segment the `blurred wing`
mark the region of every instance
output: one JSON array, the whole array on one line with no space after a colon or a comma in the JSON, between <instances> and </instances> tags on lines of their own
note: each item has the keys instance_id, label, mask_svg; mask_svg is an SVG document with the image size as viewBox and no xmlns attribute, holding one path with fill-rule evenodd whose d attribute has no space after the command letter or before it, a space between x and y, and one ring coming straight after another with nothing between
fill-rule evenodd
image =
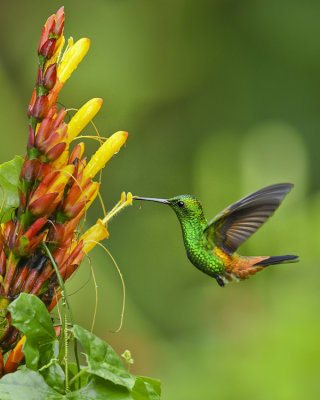
<instances>
[{"instance_id":1,"label":"blurred wing","mask_svg":"<svg viewBox=\"0 0 320 400\"><path fill-rule=\"evenodd\" d=\"M246 240L272 215L279 206L282 200L291 189L293 185L288 183L282 183L269 186L261 189L247 196L228 207L210 221L204 231L205 236L207 237L208 241L223 249L226 253L230 254L234 253L239 246Z\"/></svg>"}]
</instances>

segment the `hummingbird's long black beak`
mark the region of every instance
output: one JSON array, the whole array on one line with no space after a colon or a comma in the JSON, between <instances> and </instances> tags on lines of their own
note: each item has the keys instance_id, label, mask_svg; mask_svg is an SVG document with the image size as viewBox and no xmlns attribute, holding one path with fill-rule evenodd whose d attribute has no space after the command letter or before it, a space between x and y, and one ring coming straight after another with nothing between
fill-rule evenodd
<instances>
[{"instance_id":1,"label":"hummingbird's long black beak","mask_svg":"<svg viewBox=\"0 0 320 400\"><path fill-rule=\"evenodd\" d=\"M141 200L157 202L165 204L170 204L170 202L168 200L164 199L155 198L139 197L134 196L133 199L136 200Z\"/></svg>"}]
</instances>

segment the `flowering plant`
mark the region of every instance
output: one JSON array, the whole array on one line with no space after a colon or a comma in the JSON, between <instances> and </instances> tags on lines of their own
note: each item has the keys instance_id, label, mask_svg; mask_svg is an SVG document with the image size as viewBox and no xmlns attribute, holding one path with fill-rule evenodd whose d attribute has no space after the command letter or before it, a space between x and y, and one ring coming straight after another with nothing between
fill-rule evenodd
<instances>
[{"instance_id":1,"label":"flowering plant","mask_svg":"<svg viewBox=\"0 0 320 400\"><path fill-rule=\"evenodd\" d=\"M132 195L123 193L118 204L86 232L79 234L77 229L86 212L98 194L100 183L92 180L113 155L117 153L127 140L127 132L119 131L106 140L100 137L100 147L88 163L84 154L85 147L82 142L71 148L72 142L99 111L103 99L94 98L82 106L68 123L64 122L67 112L65 108L58 109L57 102L60 90L86 54L90 45L90 39L81 39L74 43L70 37L66 50L62 53L65 40L63 34L65 16L63 7L47 20L42 31L38 48L38 70L35 88L28 108L29 134L25 159L17 158L0 166L1 199L0 267L0 374L5 376L0 381L0 399L63 399L87 399L110 398L117 394L123 399L158 399L160 394L159 382L130 374L120 358L109 345L81 327L74 324L65 289L64 283L76 270L84 257L101 240L108 237L107 222L121 209L132 203ZM53 309L62 296L64 307L60 326L54 327L48 312ZM86 352L87 366L81 367L78 360L77 341L81 343ZM75 338L75 364L68 362L68 345L71 338ZM72 329L67 327L67 310L72 324ZM5 364L1 354L6 354L7 359ZM24 366L14 373L22 362Z\"/></svg>"}]
</instances>

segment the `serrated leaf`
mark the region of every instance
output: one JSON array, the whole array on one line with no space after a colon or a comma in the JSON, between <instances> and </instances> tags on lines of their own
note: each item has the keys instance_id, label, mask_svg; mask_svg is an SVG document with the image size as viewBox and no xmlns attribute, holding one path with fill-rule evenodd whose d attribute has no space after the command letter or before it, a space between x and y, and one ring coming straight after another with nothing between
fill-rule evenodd
<instances>
[{"instance_id":1,"label":"serrated leaf","mask_svg":"<svg viewBox=\"0 0 320 400\"><path fill-rule=\"evenodd\" d=\"M77 338L84 348L87 354L86 355L89 368L88 373L90 373L101 377L114 383L125 387L129 389L133 388L135 384L135 377L127 371L121 359L109 344L108 344L93 334L78 325L74 325L73 330L74 336Z\"/></svg>"},{"instance_id":2,"label":"serrated leaf","mask_svg":"<svg viewBox=\"0 0 320 400\"><path fill-rule=\"evenodd\" d=\"M12 219L13 214L13 210L19 205L19 191L18 193L19 178L23 162L23 158L16 156L13 160L7 162L0 165L0 203L1 207L0 214L0 219L2 223Z\"/></svg>"},{"instance_id":3,"label":"serrated leaf","mask_svg":"<svg viewBox=\"0 0 320 400\"><path fill-rule=\"evenodd\" d=\"M160 400L161 398L161 383L160 381L145 377L136 377L136 382L134 387L132 391L132 396L134 400Z\"/></svg>"},{"instance_id":4,"label":"serrated leaf","mask_svg":"<svg viewBox=\"0 0 320 400\"><path fill-rule=\"evenodd\" d=\"M13 325L23 332L26 337L26 341L23 347L23 352L25 355L27 367L35 370L49 363L53 358L57 358L59 353L59 345L50 316L44 304L40 299L33 295L21 293L19 297L9 305L8 310L10 311Z\"/></svg>"},{"instance_id":5,"label":"serrated leaf","mask_svg":"<svg viewBox=\"0 0 320 400\"><path fill-rule=\"evenodd\" d=\"M16 372L5 375L0 381L0 400L16 400L20 399L31 400L61 400L66 398L58 393L47 384L41 374L24 367L24 368Z\"/></svg>"}]
</instances>

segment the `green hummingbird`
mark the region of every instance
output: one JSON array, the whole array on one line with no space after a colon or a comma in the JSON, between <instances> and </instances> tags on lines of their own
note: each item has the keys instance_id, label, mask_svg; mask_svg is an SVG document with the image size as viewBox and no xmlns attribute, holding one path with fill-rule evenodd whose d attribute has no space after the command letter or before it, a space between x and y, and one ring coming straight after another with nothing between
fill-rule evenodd
<instances>
[{"instance_id":1,"label":"green hummingbird","mask_svg":"<svg viewBox=\"0 0 320 400\"><path fill-rule=\"evenodd\" d=\"M295 255L273 256L242 256L236 253L237 248L253 234L276 210L293 185L289 183L281 183L265 187L248 195L225 209L210 221L206 220L200 200L191 195L181 195L168 199L149 198L134 196L134 200L144 200L162 203L170 206L176 214L181 225L184 243L188 258L194 266L203 272L216 279L217 283L221 286L232 280L243 280L267 266L287 262L293 262L299 258Z\"/></svg>"}]
</instances>

